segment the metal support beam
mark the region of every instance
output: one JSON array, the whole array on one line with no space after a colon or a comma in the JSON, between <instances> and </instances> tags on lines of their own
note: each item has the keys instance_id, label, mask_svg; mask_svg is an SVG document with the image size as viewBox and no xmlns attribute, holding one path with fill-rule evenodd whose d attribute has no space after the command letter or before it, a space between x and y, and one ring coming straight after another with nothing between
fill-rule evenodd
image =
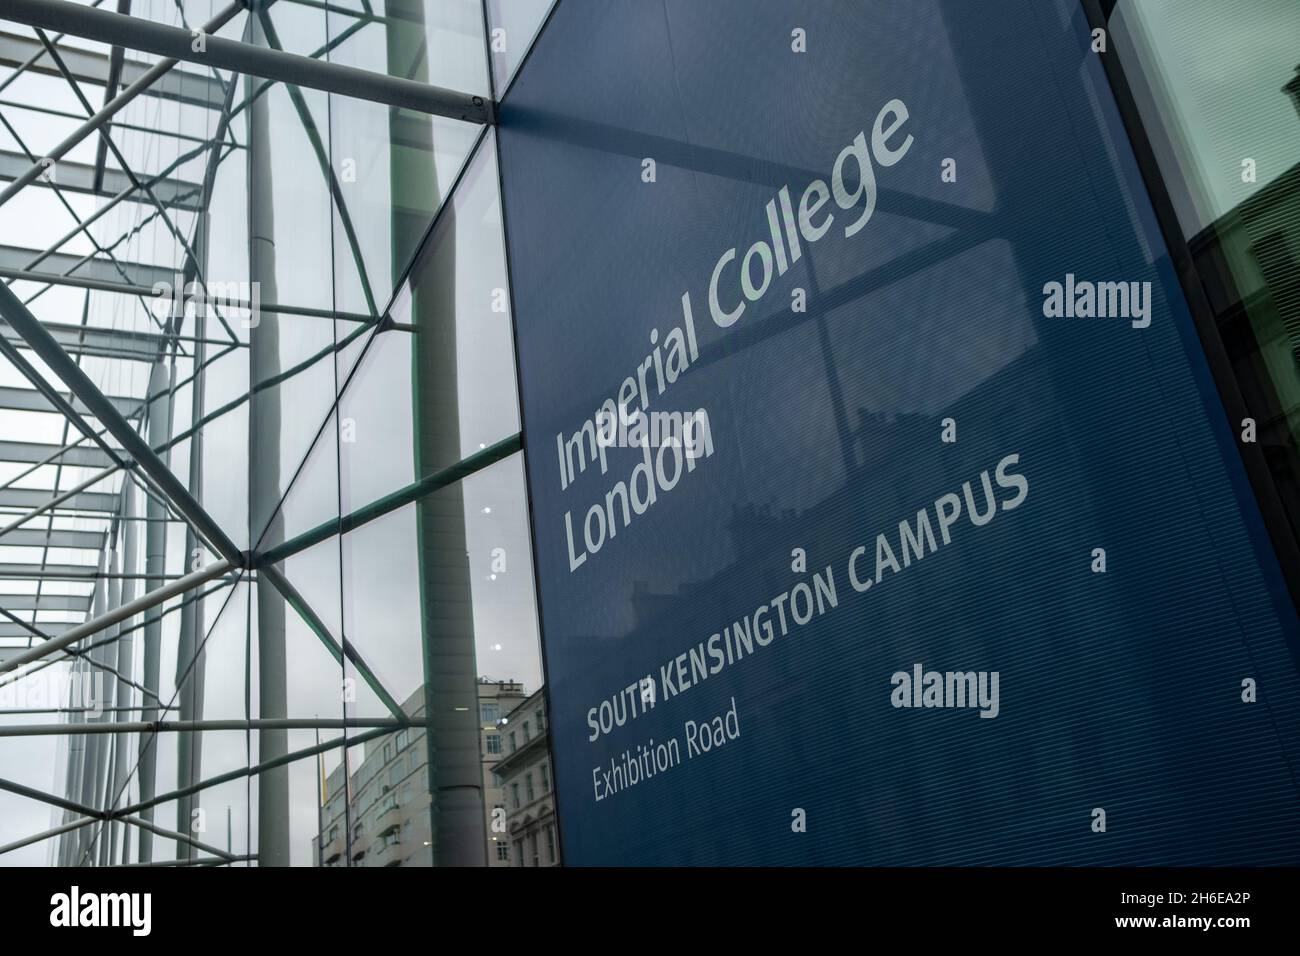
<instances>
[{"instance_id":1,"label":"metal support beam","mask_svg":"<svg viewBox=\"0 0 1300 956\"><path fill-rule=\"evenodd\" d=\"M48 511L54 510L73 498L115 474L117 469L115 467L97 472L77 485L56 494L51 491L52 496L47 501L26 513L13 519L0 528L0 543L8 543L4 540L12 532L33 519ZM67 448L68 452L77 451L86 452L90 450Z\"/></svg>"},{"instance_id":2,"label":"metal support beam","mask_svg":"<svg viewBox=\"0 0 1300 956\"><path fill-rule=\"evenodd\" d=\"M96 278L97 273L105 272L100 260L57 254L61 263L73 260L83 263L78 272L90 265L89 276L41 271L16 267L6 264L10 247L0 247L0 278L131 295L153 296L154 287ZM147 342L156 342L162 337L155 333L85 328L88 348L84 351L110 351L115 348L114 343L124 338L137 347L128 357L141 361L153 360L158 348L149 346ZM261 313L282 314L365 323L374 322L373 317L360 313L261 301L258 305ZM197 305L208 304L221 307L249 309L252 304L249 300L233 296L204 295L199 289L186 298ZM169 270L164 267L125 263L125 267L146 270L144 278L157 277L156 281L174 282L177 270ZM68 339L60 342L70 353L83 347L81 343ZM58 336L62 329L71 327L47 322L47 327ZM228 346L236 344L224 339L205 339L210 344ZM30 250L15 249L12 251L30 255ZM191 341L188 337L181 336L179 341Z\"/></svg>"},{"instance_id":3,"label":"metal support beam","mask_svg":"<svg viewBox=\"0 0 1300 956\"><path fill-rule=\"evenodd\" d=\"M56 252L44 255L38 250L9 246L0 246L0 275L11 279L73 286L76 280L82 280L78 287L150 296L156 282L174 282L176 270L164 265L154 265L135 262L117 262L128 275L124 277L110 260L97 257ZM42 269L29 268L35 256L42 256Z\"/></svg>"},{"instance_id":4,"label":"metal support beam","mask_svg":"<svg viewBox=\"0 0 1300 956\"><path fill-rule=\"evenodd\" d=\"M165 860L146 862L126 863L120 864L120 868L171 867L223 866L235 863L246 862L257 862L258 856L245 854L219 858L211 857L177 860Z\"/></svg>"},{"instance_id":5,"label":"metal support beam","mask_svg":"<svg viewBox=\"0 0 1300 956\"><path fill-rule=\"evenodd\" d=\"M246 768L237 768L177 790L154 797L148 804L154 806L176 800L185 795L195 793L233 781L248 777L263 779L267 771L288 765L293 762L333 750L362 744L392 733L391 728L379 728L366 731L356 736L345 736L336 738L274 758ZM108 812L114 815L135 814L145 807L143 801Z\"/></svg>"},{"instance_id":6,"label":"metal support beam","mask_svg":"<svg viewBox=\"0 0 1300 956\"><path fill-rule=\"evenodd\" d=\"M29 383L46 397L66 419L68 424L99 446L112 462L119 465L124 464L123 459L84 419L46 378L14 345L0 336L0 352ZM32 323L41 334L48 338L49 334L26 310L6 287L0 284L0 314L4 313L4 297L12 297L16 305L30 318ZM65 355L56 345L51 351L52 355L58 355L89 383L82 370ZM100 397L111 414L117 414L101 393ZM98 389L91 383L91 387L98 394ZM94 405L86 403L88 408L95 409Z\"/></svg>"},{"instance_id":7,"label":"metal support beam","mask_svg":"<svg viewBox=\"0 0 1300 956\"><path fill-rule=\"evenodd\" d=\"M12 781L0 778L0 790L9 792L58 807L83 816L102 820L106 814L62 797L40 791Z\"/></svg>"},{"instance_id":8,"label":"metal support beam","mask_svg":"<svg viewBox=\"0 0 1300 956\"><path fill-rule=\"evenodd\" d=\"M7 610L68 611L84 613L90 610L91 599L87 596L79 595L41 595L0 593L0 606Z\"/></svg>"},{"instance_id":9,"label":"metal support beam","mask_svg":"<svg viewBox=\"0 0 1300 956\"><path fill-rule=\"evenodd\" d=\"M374 520L443 488L453 484L521 450L522 438L520 433L516 433L458 462L339 518L329 520L282 543L268 548L256 556L257 565L275 564L333 536L345 534Z\"/></svg>"},{"instance_id":10,"label":"metal support beam","mask_svg":"<svg viewBox=\"0 0 1300 956\"><path fill-rule=\"evenodd\" d=\"M133 182L106 201L99 204L94 212L87 216L51 244L43 254L25 264L28 269L33 269L40 264L51 254L80 234L85 234L90 225L136 193L136 187ZM199 140L200 145L176 156L164 167L141 184L151 187L156 183L165 180L173 172L195 157L212 148L217 137ZM144 228L157 216L156 212L138 222L133 223L128 230L107 247L110 251ZM221 155L227 155L234 150L227 141L221 144ZM117 127L127 129L126 124Z\"/></svg>"},{"instance_id":11,"label":"metal support beam","mask_svg":"<svg viewBox=\"0 0 1300 956\"><path fill-rule=\"evenodd\" d=\"M50 715L67 714L82 714L94 712L107 713L129 713L141 711L142 707L137 705L126 707L107 706L99 707L59 707L37 708L8 708L0 709L0 716ZM162 709L172 710L176 708L170 706Z\"/></svg>"},{"instance_id":12,"label":"metal support beam","mask_svg":"<svg viewBox=\"0 0 1300 956\"><path fill-rule=\"evenodd\" d=\"M90 735L101 734L128 733L148 734L170 732L239 731L274 729L279 730L350 729L384 729L395 731L406 728L424 728L424 720L410 719L401 721L391 718L281 718L276 719L154 720L90 723L77 726L77 733ZM18 725L0 725L0 738L11 737L60 736L68 733L68 726L63 724L22 724Z\"/></svg>"},{"instance_id":13,"label":"metal support beam","mask_svg":"<svg viewBox=\"0 0 1300 956\"><path fill-rule=\"evenodd\" d=\"M109 129L136 133L176 140L189 143L210 144L210 138L199 136L173 129L161 128L121 121L111 121L104 125ZM45 116L82 121L86 118L83 113L58 109L34 103L0 98L0 109L12 109L36 113ZM227 141L223 147L231 151L243 147Z\"/></svg>"},{"instance_id":14,"label":"metal support beam","mask_svg":"<svg viewBox=\"0 0 1300 956\"><path fill-rule=\"evenodd\" d=\"M202 107L218 107L224 94L221 83L213 76L177 71L159 77L143 91L146 95ZM61 75L57 67L49 61L40 42L33 37L0 31L0 67L19 68L32 61L26 68L28 72L53 76ZM102 86L106 85L110 69L110 58L100 53L62 46L66 64L76 80ZM151 64L124 57L121 73L121 83L130 85L136 82L152 68Z\"/></svg>"},{"instance_id":15,"label":"metal support beam","mask_svg":"<svg viewBox=\"0 0 1300 956\"><path fill-rule=\"evenodd\" d=\"M140 523L130 520L135 514L136 496L132 488L124 484L120 496L119 517L119 522L122 543L121 566L124 571L137 569ZM132 690L132 675L134 664L134 636L128 621L124 619L118 630L116 654L118 677L115 699L121 702L134 701ZM118 735L114 740L112 765L110 769L106 805L112 807L127 787L128 773L127 763L128 741L127 735ZM107 839L108 863L125 862L129 831L119 822L112 820L100 839ZM121 608L133 603L137 592L136 580L124 580L119 599ZM117 840L120 835L121 839L120 852ZM146 703L142 695L141 704Z\"/></svg>"},{"instance_id":16,"label":"metal support beam","mask_svg":"<svg viewBox=\"0 0 1300 956\"><path fill-rule=\"evenodd\" d=\"M208 566L150 592L99 617L69 630L0 665L0 671L9 671L47 656L71 645L114 624L152 608L175 596L222 575L236 567L230 560L220 560Z\"/></svg>"},{"instance_id":17,"label":"metal support beam","mask_svg":"<svg viewBox=\"0 0 1300 956\"><path fill-rule=\"evenodd\" d=\"M119 738L99 739L102 754L97 781L96 798L91 805L106 808L111 807L115 792L111 789L114 754ZM101 718L130 709L121 705L131 703L121 697L119 680L113 680L108 686L101 705ZM120 522L114 522L110 536L110 546L106 554L105 573L117 573L120 566L119 536L122 530ZM109 608L121 607L124 580L116 577L107 581L107 604ZM95 834L95 842L99 866L109 863L108 827L104 826ZM116 648L106 644L95 649L101 668L107 668L116 662ZM108 630L109 637L116 641L120 627L119 623Z\"/></svg>"},{"instance_id":18,"label":"metal support beam","mask_svg":"<svg viewBox=\"0 0 1300 956\"><path fill-rule=\"evenodd\" d=\"M116 495L107 493L95 492L83 492L62 503L61 508L72 511L84 511L110 513L116 511ZM12 488L0 489L0 507L31 509L46 504L49 500L49 493L44 491Z\"/></svg>"},{"instance_id":19,"label":"metal support beam","mask_svg":"<svg viewBox=\"0 0 1300 956\"><path fill-rule=\"evenodd\" d=\"M164 336L151 332L138 332L121 329L97 329L58 323L47 323L43 326L55 343L69 355L99 355L137 362L151 362L157 355ZM23 338L6 320L7 316L0 312L0 335L7 343L28 347ZM33 275L20 277L58 283L58 277L42 278ZM6 275L6 270L0 269L0 276Z\"/></svg>"},{"instance_id":20,"label":"metal support beam","mask_svg":"<svg viewBox=\"0 0 1300 956\"><path fill-rule=\"evenodd\" d=\"M0 411L8 410L50 412L58 412L57 408L41 393L36 390L9 386L0 386ZM138 408L140 401L129 397L108 397L122 416L128 416ZM69 402L79 414L86 415L89 411L74 399Z\"/></svg>"},{"instance_id":21,"label":"metal support beam","mask_svg":"<svg viewBox=\"0 0 1300 956\"><path fill-rule=\"evenodd\" d=\"M170 438L172 427L170 380L167 362L162 357L154 364L147 394L159 396L159 400L150 405L147 420L150 444L166 443ZM166 563L166 526L157 520L165 516L159 503L151 499L145 503L147 516L156 519L147 526L145 571L149 575L145 585L152 589L161 585ZM142 679L147 686L159 687L161 659L162 619L156 607L145 613L143 668ZM137 783L141 798L146 800L154 795L156 782L157 744L154 737L141 735L139 739L139 755L136 772ZM144 862L152 859L153 833L146 829L138 836L139 861ZM142 716L146 722L157 718L157 711L147 707ZM144 812L144 819L152 824L153 811L151 807ZM163 462L168 461L169 453L164 453Z\"/></svg>"},{"instance_id":22,"label":"metal support beam","mask_svg":"<svg viewBox=\"0 0 1300 956\"><path fill-rule=\"evenodd\" d=\"M102 105L107 105L117 93L126 52L119 44L110 50L108 75L104 84ZM107 153L109 131L104 129L97 147L93 175L93 188L96 193L102 191ZM132 0L117 0L117 12L121 14L130 14ZM80 81L67 65L66 61L59 68L75 83Z\"/></svg>"},{"instance_id":23,"label":"metal support beam","mask_svg":"<svg viewBox=\"0 0 1300 956\"><path fill-rule=\"evenodd\" d=\"M175 670L175 684L180 720L200 719L204 710L206 675L206 639L199 638L203 631L203 607L201 601L185 602L181 611ZM197 217L192 247L195 258L187 262L187 273L197 274L207 268L210 237L210 218L206 210L212 192L219 157L215 149L207 162L203 179L204 211ZM182 787L192 784L202 764L202 735L184 734L177 738L177 786ZM204 392L206 345L200 341L195 347L193 364L195 381L191 389L190 422L202 421L206 405ZM204 434L200 429L190 443L188 488L202 498L204 463ZM232 83L229 99L223 109L216 135L223 139L229 130L230 109L234 88ZM193 802L189 795L177 801L177 820L184 821L192 819ZM199 543L193 529L186 526L185 554L193 554ZM176 843L178 859L194 859L196 855L194 845ZM202 336L200 315L196 310L192 318L197 338Z\"/></svg>"},{"instance_id":24,"label":"metal support beam","mask_svg":"<svg viewBox=\"0 0 1300 956\"><path fill-rule=\"evenodd\" d=\"M8 853L62 834L77 830L89 824L99 822L99 818L93 817L79 817L49 830L23 838L0 847L0 856Z\"/></svg>"},{"instance_id":25,"label":"metal support beam","mask_svg":"<svg viewBox=\"0 0 1300 956\"><path fill-rule=\"evenodd\" d=\"M72 149L165 75L180 61L174 58L168 58L160 61L142 74L108 104L46 153L45 159L58 161ZM0 205L6 203L24 187L39 178L48 169L46 164L38 162L0 193ZM238 2L231 4L206 23L201 29L204 33L211 34L217 31L244 9L243 4ZM41 9L41 4L28 2L24 5L31 11L44 17L49 15L50 11ZM8 0L4 12L7 18L17 20L14 0ZM64 4L74 10L86 10L74 4ZM190 35L187 31L177 31L187 38L188 44Z\"/></svg>"},{"instance_id":26,"label":"metal support beam","mask_svg":"<svg viewBox=\"0 0 1300 956\"><path fill-rule=\"evenodd\" d=\"M55 186L65 191L98 196L104 192L117 193L133 185L129 177L120 169L105 169L100 188L95 187L95 168L87 164L65 160L53 166L51 180L39 179L32 185L47 187ZM198 210L197 196L198 190L195 184L169 178L150 182L151 186L160 201L175 208L190 211ZM21 153L9 150L0 150L0 181L12 181L24 174L32 163ZM133 192L126 197L132 201L147 203L149 199L141 193Z\"/></svg>"},{"instance_id":27,"label":"metal support beam","mask_svg":"<svg viewBox=\"0 0 1300 956\"><path fill-rule=\"evenodd\" d=\"M4 536L3 544L7 546L73 548L99 551L104 547L105 533L98 531L80 531L43 528L39 529L18 529L10 532Z\"/></svg>"},{"instance_id":28,"label":"metal support beam","mask_svg":"<svg viewBox=\"0 0 1300 956\"><path fill-rule=\"evenodd\" d=\"M89 565L49 564L22 564L0 563L0 579L11 579L28 580L36 578L67 581L94 582L101 580L152 580L159 577L169 580L182 578L183 574L171 573L159 576L143 574L130 574L100 571ZM238 574L230 574L225 580L232 582L238 579ZM44 548L47 544L43 541L36 546ZM7 545L13 543L7 539L3 543ZM58 546L51 543L49 547Z\"/></svg>"},{"instance_id":29,"label":"metal support beam","mask_svg":"<svg viewBox=\"0 0 1300 956\"><path fill-rule=\"evenodd\" d=\"M100 143L111 152L128 181L147 196L161 221L193 262L193 255L185 235L176 225L166 206L159 200L153 188L135 175L126 157L114 142L104 123L100 125ZM88 116L94 116L96 111L67 67L60 52L43 30L37 27L37 34L50 57L57 65ZM79 225L80 219L60 193L60 198ZM222 319L222 323L233 341L238 337ZM236 85L232 82L227 88L232 96ZM87 234L98 250L99 245L94 236ZM196 276L202 285L202 274ZM113 258L111 251L108 251L109 259Z\"/></svg>"},{"instance_id":30,"label":"metal support beam","mask_svg":"<svg viewBox=\"0 0 1300 956\"><path fill-rule=\"evenodd\" d=\"M58 563L24 564L0 562L0 579L30 579L41 578L47 580L77 580L91 582L101 579L112 579L114 575L103 572L95 566ZM2 542L7 545L11 543L7 538ZM39 547L46 547L44 540Z\"/></svg>"},{"instance_id":31,"label":"metal support beam","mask_svg":"<svg viewBox=\"0 0 1300 956\"><path fill-rule=\"evenodd\" d=\"M98 809L101 805L100 798L99 775L106 756L106 745L110 742L102 736L83 737L83 765L79 800L85 805ZM105 648L97 648L88 653L83 660L73 665L83 676L88 676L92 665L104 663ZM106 586L102 582L94 590L92 612L95 617L104 614L109 605ZM79 859L94 837L92 832L84 829L77 831L76 841ZM92 712L81 715L82 727L94 726L108 722L106 714ZM108 568L112 552L105 552L101 560L101 567Z\"/></svg>"},{"instance_id":32,"label":"metal support beam","mask_svg":"<svg viewBox=\"0 0 1300 956\"><path fill-rule=\"evenodd\" d=\"M235 855L201 842L188 835L156 826L153 823L137 817L127 816L114 818L155 834L192 845L192 846L219 857L222 861L229 862L235 859Z\"/></svg>"},{"instance_id":33,"label":"metal support beam","mask_svg":"<svg viewBox=\"0 0 1300 956\"><path fill-rule=\"evenodd\" d=\"M350 642L341 645L333 636L326 625L292 584L274 565L268 564L261 567L260 574L275 588L289 605L295 610L341 666L348 661L364 679L371 690L396 719L406 720L406 716L399 703L394 699L362 657L357 648ZM263 592L259 589L259 600Z\"/></svg>"},{"instance_id":34,"label":"metal support beam","mask_svg":"<svg viewBox=\"0 0 1300 956\"><path fill-rule=\"evenodd\" d=\"M231 566L243 566L244 560L239 549L129 423L119 413L80 367L64 352L46 329L8 288L0 283L0 312L44 362L104 425L130 456L195 528Z\"/></svg>"},{"instance_id":35,"label":"metal support beam","mask_svg":"<svg viewBox=\"0 0 1300 956\"><path fill-rule=\"evenodd\" d=\"M217 37L207 30L203 49L198 51L191 31L60 0L7 0L3 14L9 19L35 27L42 27L172 58L346 96L478 124L493 123L493 103L486 97L438 88L426 84Z\"/></svg>"},{"instance_id":36,"label":"metal support beam","mask_svg":"<svg viewBox=\"0 0 1300 956\"><path fill-rule=\"evenodd\" d=\"M6 441L0 440L0 461L6 461L24 463L35 463L43 461L54 452L65 446L43 443ZM100 449L81 447L69 447L62 456L63 465L104 469L109 465L108 456Z\"/></svg>"}]
</instances>

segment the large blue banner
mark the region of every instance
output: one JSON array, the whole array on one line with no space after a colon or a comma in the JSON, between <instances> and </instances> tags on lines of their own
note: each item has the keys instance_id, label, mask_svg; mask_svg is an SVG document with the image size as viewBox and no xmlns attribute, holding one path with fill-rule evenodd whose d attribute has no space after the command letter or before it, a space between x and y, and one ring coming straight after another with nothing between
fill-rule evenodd
<instances>
[{"instance_id":1,"label":"large blue banner","mask_svg":"<svg viewBox=\"0 0 1300 956\"><path fill-rule=\"evenodd\" d=\"M1191 864L1300 862L1300 687L1293 655L1298 629L1226 419L1079 6L1067 0L780 3L774 0L562 0L501 108L499 135L558 805L568 864Z\"/></svg>"}]
</instances>

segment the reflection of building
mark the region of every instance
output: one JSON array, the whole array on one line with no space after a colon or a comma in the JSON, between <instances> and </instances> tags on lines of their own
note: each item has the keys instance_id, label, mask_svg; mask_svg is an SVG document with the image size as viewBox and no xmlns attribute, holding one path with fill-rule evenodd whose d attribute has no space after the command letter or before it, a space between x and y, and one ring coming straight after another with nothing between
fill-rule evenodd
<instances>
[{"instance_id":1,"label":"reflection of building","mask_svg":"<svg viewBox=\"0 0 1300 956\"><path fill-rule=\"evenodd\" d=\"M504 750L501 720L526 699L522 684L511 681L492 681L487 678L480 678L478 694L481 725L481 749L483 764L484 805L486 814L487 860L489 866L509 866L509 840L504 823L506 801L501 779L494 769ZM494 829L493 817L496 810L500 821Z\"/></svg>"},{"instance_id":2,"label":"reflection of building","mask_svg":"<svg viewBox=\"0 0 1300 956\"><path fill-rule=\"evenodd\" d=\"M1298 115L1300 115L1300 64L1296 68L1296 76L1290 79L1283 87L1283 91L1292 101L1296 109Z\"/></svg>"},{"instance_id":3,"label":"reflection of building","mask_svg":"<svg viewBox=\"0 0 1300 956\"><path fill-rule=\"evenodd\" d=\"M555 806L543 692L539 689L506 715L500 728L505 754L493 769L500 780L505 797L506 823L510 846L509 866L554 866L561 862L555 818Z\"/></svg>"},{"instance_id":4,"label":"reflection of building","mask_svg":"<svg viewBox=\"0 0 1300 956\"><path fill-rule=\"evenodd\" d=\"M1189 240L1189 247L1249 412L1256 419L1257 437L1293 526L1300 529L1300 452L1296 438L1300 433L1300 166L1299 162L1262 186ZM1300 74L1284 87L1300 112Z\"/></svg>"},{"instance_id":5,"label":"reflection of building","mask_svg":"<svg viewBox=\"0 0 1300 956\"><path fill-rule=\"evenodd\" d=\"M341 764L324 781L316 866L431 866L431 820L428 800L427 757L423 728L410 728L372 740L355 748L363 755L347 782ZM487 865L507 865L508 839L502 830L492 831L492 810L505 807L505 793L493 768L504 749L504 728L497 725L526 699L522 683L481 678L478 683L483 771L483 791L488 834ZM422 692L417 692L402 706L405 712L416 718L424 714Z\"/></svg>"},{"instance_id":6,"label":"reflection of building","mask_svg":"<svg viewBox=\"0 0 1300 956\"><path fill-rule=\"evenodd\" d=\"M350 777L346 781L342 763L324 780L316 865L331 867L348 866L432 866L431 819L427 793L427 755L423 729L409 727L356 747L363 755ZM405 702L402 709L413 718L423 716L423 691L419 691Z\"/></svg>"}]
</instances>

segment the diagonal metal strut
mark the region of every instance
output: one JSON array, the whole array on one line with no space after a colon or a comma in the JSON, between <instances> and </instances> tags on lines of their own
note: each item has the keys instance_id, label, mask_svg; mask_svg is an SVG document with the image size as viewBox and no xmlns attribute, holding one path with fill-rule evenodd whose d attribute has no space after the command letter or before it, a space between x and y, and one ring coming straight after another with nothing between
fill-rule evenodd
<instances>
[{"instance_id":1,"label":"diagonal metal strut","mask_svg":"<svg viewBox=\"0 0 1300 956\"><path fill-rule=\"evenodd\" d=\"M434 87L423 83L217 37L204 28L201 43L195 32L60 0L7 0L3 12L8 19L163 56L366 100L482 125L493 123L493 104L487 97Z\"/></svg>"},{"instance_id":2,"label":"diagonal metal strut","mask_svg":"<svg viewBox=\"0 0 1300 956\"><path fill-rule=\"evenodd\" d=\"M174 505L232 566L242 566L244 561L241 551L116 408L6 285L0 284L0 313L56 375L65 383L71 393L89 409L118 441L125 451L154 482Z\"/></svg>"}]
</instances>

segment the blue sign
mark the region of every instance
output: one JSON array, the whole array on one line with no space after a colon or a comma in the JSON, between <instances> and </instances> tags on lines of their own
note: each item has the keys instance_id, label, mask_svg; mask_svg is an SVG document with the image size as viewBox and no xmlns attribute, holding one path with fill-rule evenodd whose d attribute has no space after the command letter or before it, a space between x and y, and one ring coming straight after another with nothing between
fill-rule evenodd
<instances>
[{"instance_id":1,"label":"blue sign","mask_svg":"<svg viewBox=\"0 0 1300 956\"><path fill-rule=\"evenodd\" d=\"M568 864L1204 864L1300 862L1300 687L1293 655L1298 627L1179 286L1080 9L1074 2L914 0L858 5L740 0L562 0L501 107L499 136L558 806Z\"/></svg>"}]
</instances>

